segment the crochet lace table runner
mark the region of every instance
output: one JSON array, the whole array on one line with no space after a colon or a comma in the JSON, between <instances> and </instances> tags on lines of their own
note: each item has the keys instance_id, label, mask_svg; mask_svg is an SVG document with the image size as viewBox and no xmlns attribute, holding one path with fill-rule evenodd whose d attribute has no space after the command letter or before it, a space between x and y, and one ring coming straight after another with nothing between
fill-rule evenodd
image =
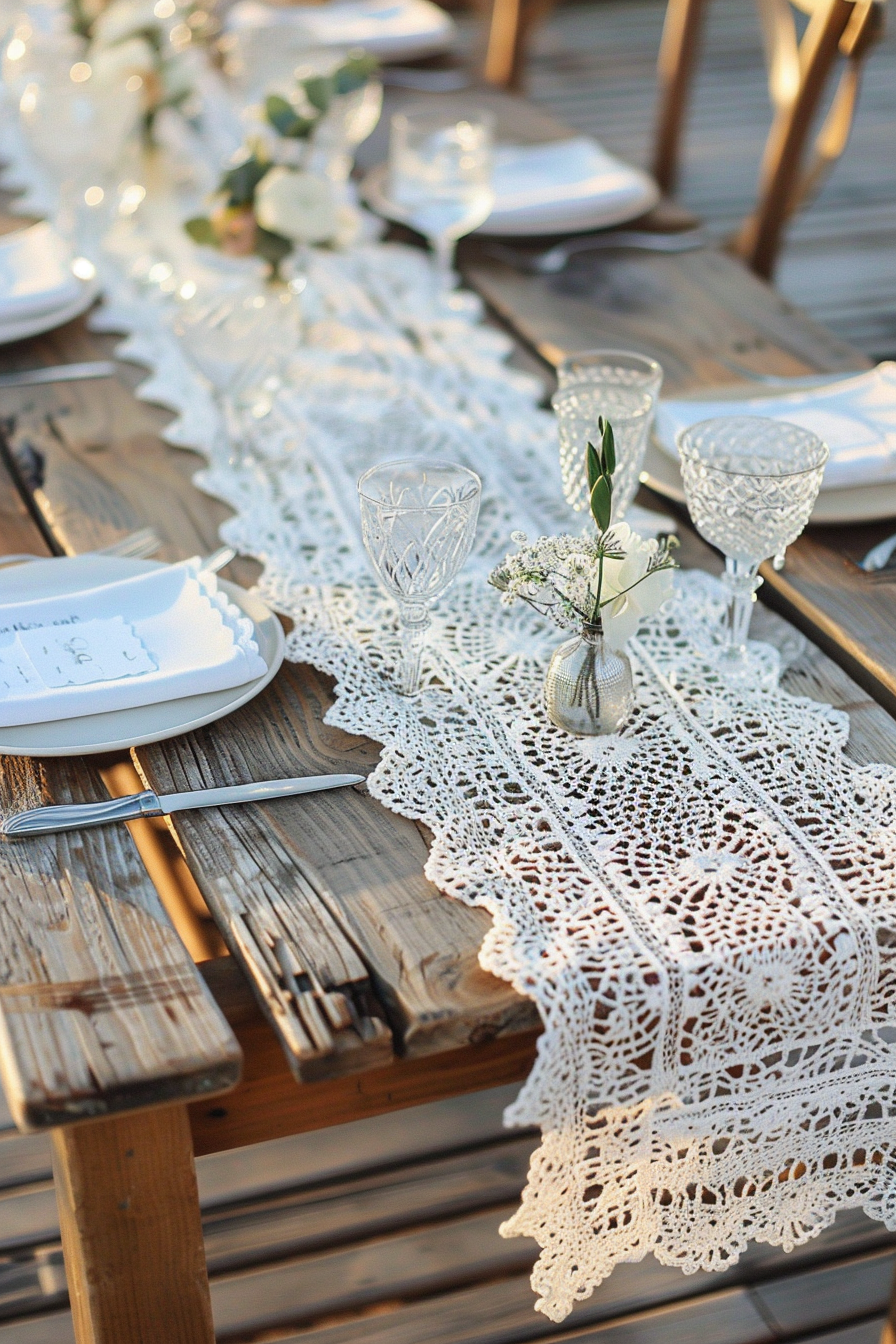
<instances>
[{"instance_id":1,"label":"crochet lace table runner","mask_svg":"<svg viewBox=\"0 0 896 1344\"><path fill-rule=\"evenodd\" d=\"M532 1278L541 1310L558 1322L620 1263L653 1255L688 1272L732 1265L751 1239L791 1248L819 1233L842 1207L859 1207L896 1229L896 1007L896 876L896 778L888 766L858 767L843 756L849 721L842 712L777 688L774 650L757 646L768 672L764 684L738 691L719 682L706 651L724 614L720 586L704 573L681 574L674 600L631 641L638 709L619 737L577 740L547 723L540 696L547 660L562 636L528 609L506 608L485 580L517 528L534 536L575 526L560 492L555 432L534 382L505 366L509 342L468 314L444 314L434 303L426 260L414 250L374 243L313 258L305 304L306 330L285 390L249 448L224 448L212 408L165 326L165 303L129 279L139 257L174 239L149 237L138 216L110 242L102 326L130 333L121 353L153 369L141 395L179 411L168 438L207 454L198 483L234 508L223 537L265 563L262 594L295 621L288 656L334 674L337 694L327 721L383 744L370 791L387 806L428 826L434 838L426 873L447 895L487 909L494 923L481 951L481 964L536 1002L544 1024L536 1065L506 1119L543 1130L521 1206L501 1232L534 1237L543 1249ZM372 462L407 456L450 458L475 468L484 479L481 519L472 559L435 612L420 695L404 700L391 688L397 648L394 608L373 582L359 538L356 479Z\"/></svg>"}]
</instances>

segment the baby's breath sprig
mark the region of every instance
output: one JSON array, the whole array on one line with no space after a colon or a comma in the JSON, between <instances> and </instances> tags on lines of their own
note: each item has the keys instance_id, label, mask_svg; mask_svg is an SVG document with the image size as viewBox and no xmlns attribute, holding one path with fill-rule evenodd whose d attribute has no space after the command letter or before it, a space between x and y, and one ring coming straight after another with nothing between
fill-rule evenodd
<instances>
[{"instance_id":1,"label":"baby's breath sprig","mask_svg":"<svg viewBox=\"0 0 896 1344\"><path fill-rule=\"evenodd\" d=\"M599 419L600 448L587 444L586 459L591 511L597 528L596 535L541 537L531 544L525 534L517 532L511 537L521 548L508 556L490 575L490 583L500 591L505 604L521 599L562 628L607 627L608 639L621 645L636 628L640 619L658 609L671 594L671 577L667 572L677 567L670 551L677 545L676 537L644 540L624 522L611 525L614 472L616 468L614 437L611 424Z\"/></svg>"}]
</instances>

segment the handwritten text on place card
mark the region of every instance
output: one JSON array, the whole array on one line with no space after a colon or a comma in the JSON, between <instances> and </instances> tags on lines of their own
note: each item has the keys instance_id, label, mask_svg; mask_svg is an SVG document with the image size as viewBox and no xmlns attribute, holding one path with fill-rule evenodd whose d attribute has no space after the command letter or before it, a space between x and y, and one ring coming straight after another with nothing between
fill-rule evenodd
<instances>
[{"instance_id":1,"label":"handwritten text on place card","mask_svg":"<svg viewBox=\"0 0 896 1344\"><path fill-rule=\"evenodd\" d=\"M46 688L60 688L114 680L155 671L158 666L131 626L120 615L109 618L92 620L64 626L49 626L18 632L16 640Z\"/></svg>"}]
</instances>

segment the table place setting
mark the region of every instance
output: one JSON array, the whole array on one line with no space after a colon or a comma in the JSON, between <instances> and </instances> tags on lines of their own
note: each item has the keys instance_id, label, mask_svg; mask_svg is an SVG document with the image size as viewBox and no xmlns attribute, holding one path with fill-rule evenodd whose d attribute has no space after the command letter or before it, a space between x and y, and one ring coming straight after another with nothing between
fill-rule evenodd
<instances>
[{"instance_id":1,"label":"table place setting","mask_svg":"<svg viewBox=\"0 0 896 1344\"><path fill-rule=\"evenodd\" d=\"M269 682L284 655L334 678L326 724L380 744L369 794L433 836L425 874L445 895L487 911L492 920L479 963L536 1004L544 1027L534 1067L506 1121L542 1129L521 1206L501 1234L534 1237L542 1251L532 1277L539 1310L559 1322L619 1264L652 1255L687 1272L731 1267L752 1240L790 1248L815 1237L844 1208L860 1208L896 1229L894 919L896 773L847 758L848 715L782 689L779 651L747 637L760 562L784 556L824 497L829 445L816 429L754 405L659 402L658 430L673 424L678 460L665 456L699 533L726 556L726 578L676 568L671 523L642 532L634 497L647 460L663 369L640 351L586 350L563 363L551 411L540 380L510 367L511 339L484 322L481 300L456 288L451 261L456 238L485 223L497 197L493 127L486 116L397 113L386 180L392 197L436 252L382 240L345 190L358 230L311 236L321 201L293 191L303 174L344 187L345 135L336 136L333 179L302 157L336 100L367 87L338 88L347 58L330 53L330 65L252 104L272 134L216 164L206 128L203 188L159 175L110 222L93 252L105 299L93 326L126 335L118 354L150 369L139 394L175 412L165 440L203 454L197 485L232 508L221 539L264 565L256 592L204 576L200 566L93 555L0 571L0 752L39 755L111 750L184 732L231 712ZM149 815L196 803L140 794L106 809ZM886 365L859 390L831 390L825 424L842 415L833 402L890 384ZM31 181L35 153L22 138L10 167L16 181ZM836 482L847 458L831 433ZM282 184L266 214L264 180ZM274 611L293 621L286 640Z\"/></svg>"},{"instance_id":2,"label":"table place setting","mask_svg":"<svg viewBox=\"0 0 896 1344\"><path fill-rule=\"evenodd\" d=\"M801 426L822 438L829 445L830 457L812 517L818 523L854 522L890 517L896 508L896 365L887 360L872 369L852 375L781 378L764 387L726 386L659 402L654 433L646 457L646 477L662 492L683 497L678 465L677 436L693 422L696 415L708 419L719 416L760 416Z\"/></svg>"}]
</instances>

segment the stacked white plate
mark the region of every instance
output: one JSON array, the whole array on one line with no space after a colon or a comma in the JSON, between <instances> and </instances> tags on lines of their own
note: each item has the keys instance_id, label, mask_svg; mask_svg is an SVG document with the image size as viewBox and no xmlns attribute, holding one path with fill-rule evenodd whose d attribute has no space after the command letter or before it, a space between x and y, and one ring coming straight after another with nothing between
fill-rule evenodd
<instances>
[{"instance_id":1,"label":"stacked white plate","mask_svg":"<svg viewBox=\"0 0 896 1344\"><path fill-rule=\"evenodd\" d=\"M0 238L0 344L5 344L54 329L84 312L96 296L97 288L95 281L78 279L72 272L70 254L64 242L48 223L43 222Z\"/></svg>"},{"instance_id":2,"label":"stacked white plate","mask_svg":"<svg viewBox=\"0 0 896 1344\"><path fill-rule=\"evenodd\" d=\"M542 235L612 227L646 213L659 201L659 189L648 175L608 153L598 142L584 135L535 145L497 145L493 178L495 199L491 215L476 232L504 236ZM373 169L364 180L361 193L372 208L384 217L401 220L401 214L389 200L387 164Z\"/></svg>"},{"instance_id":3,"label":"stacked white plate","mask_svg":"<svg viewBox=\"0 0 896 1344\"><path fill-rule=\"evenodd\" d=\"M677 434L694 423L719 416L757 415L797 424L819 435L830 447L830 455L813 516L815 523L837 523L881 519L896 515L896 362L885 362L866 372L855 375L786 379L747 397L743 386L709 389L678 400L662 400L658 408L653 443L649 448L642 479L669 496L684 498L675 443Z\"/></svg>"},{"instance_id":4,"label":"stacked white plate","mask_svg":"<svg viewBox=\"0 0 896 1344\"><path fill-rule=\"evenodd\" d=\"M310 43L321 46L360 46L382 62L415 59L444 51L453 45L456 31L454 23L447 13L429 0L335 0L321 5L293 7L267 5L259 0L241 0L229 11L226 23L228 31L271 26L282 27L296 26L308 35Z\"/></svg>"}]
</instances>

